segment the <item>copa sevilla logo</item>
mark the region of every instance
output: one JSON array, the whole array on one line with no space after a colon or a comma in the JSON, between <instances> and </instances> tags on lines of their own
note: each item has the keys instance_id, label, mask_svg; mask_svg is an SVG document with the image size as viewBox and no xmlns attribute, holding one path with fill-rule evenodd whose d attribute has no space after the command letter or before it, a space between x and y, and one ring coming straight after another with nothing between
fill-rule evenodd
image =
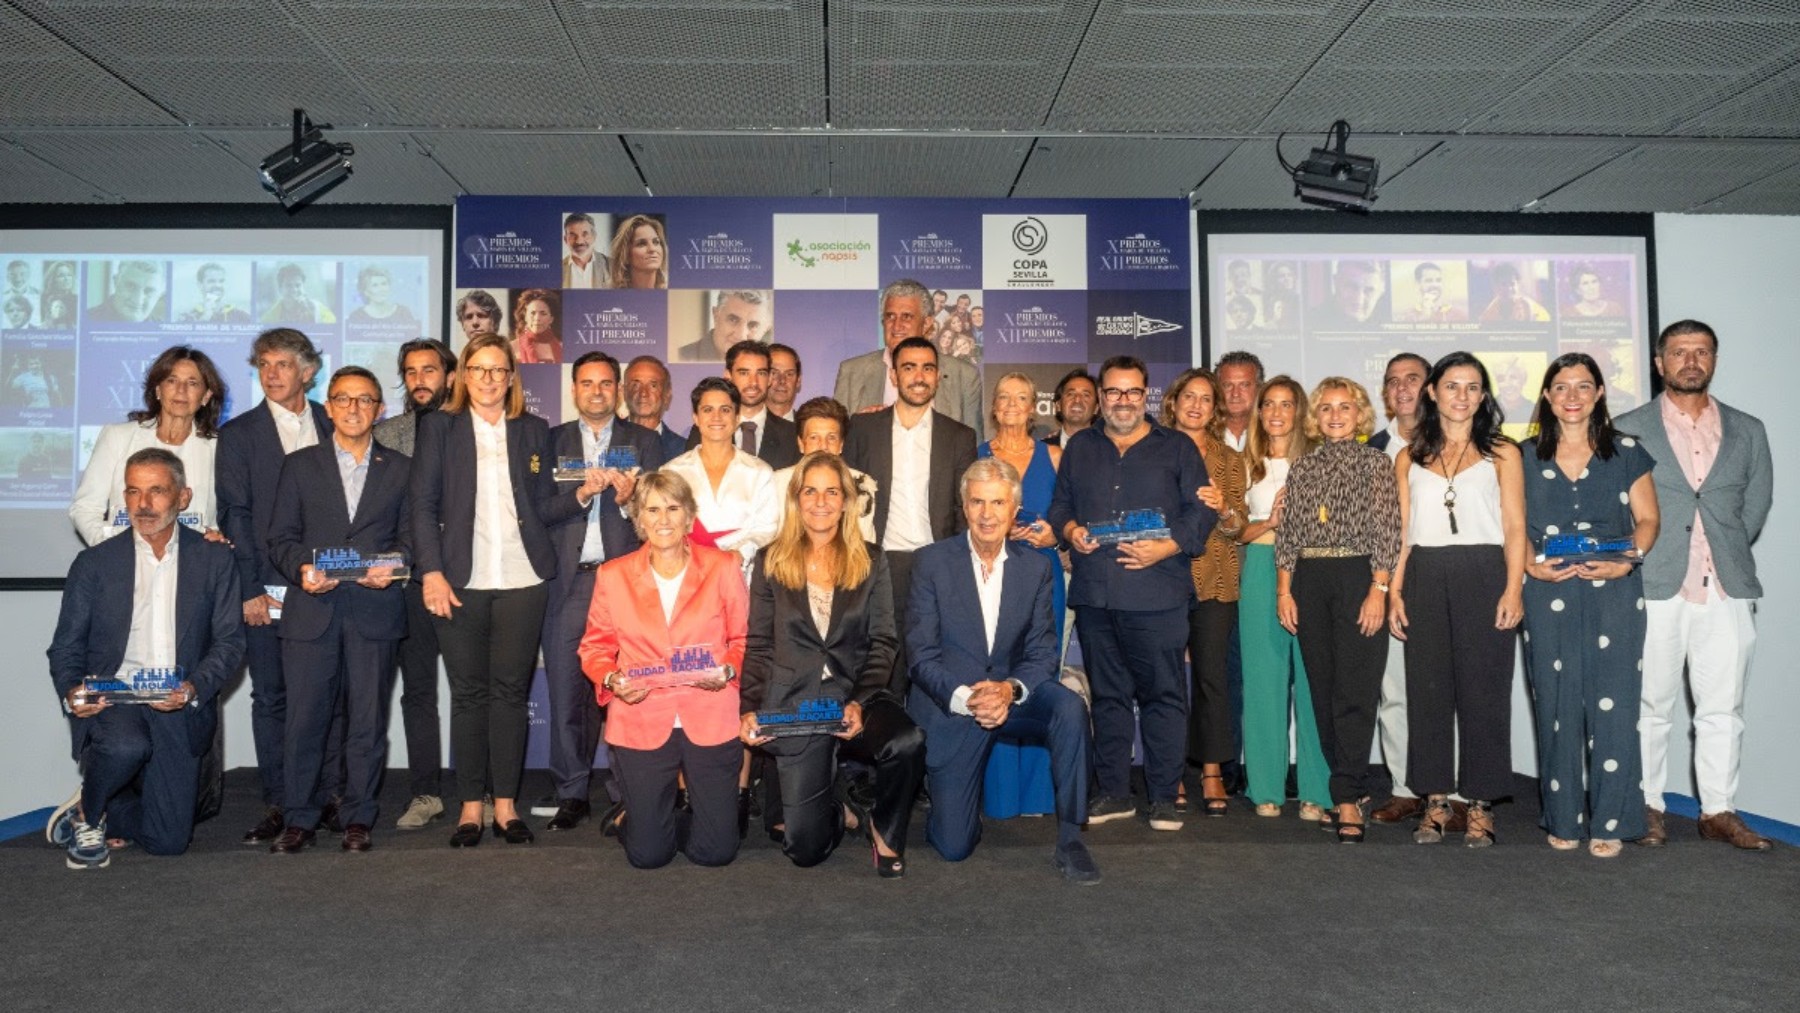
<instances>
[{"instance_id":1,"label":"copa sevilla logo","mask_svg":"<svg viewBox=\"0 0 1800 1013\"><path fill-rule=\"evenodd\" d=\"M1086 250L1087 240L1087 217L1083 215L983 215L983 289L1085 289L1088 283Z\"/></svg>"}]
</instances>

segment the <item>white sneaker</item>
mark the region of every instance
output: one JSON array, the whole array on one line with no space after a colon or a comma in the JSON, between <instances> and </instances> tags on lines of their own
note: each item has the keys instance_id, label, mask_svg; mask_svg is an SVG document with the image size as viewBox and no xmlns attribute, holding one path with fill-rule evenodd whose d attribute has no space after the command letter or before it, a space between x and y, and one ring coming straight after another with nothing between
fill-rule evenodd
<instances>
[{"instance_id":1,"label":"white sneaker","mask_svg":"<svg viewBox=\"0 0 1800 1013\"><path fill-rule=\"evenodd\" d=\"M432 821L442 816L445 810L441 798L433 795L422 795L413 797L406 810L396 821L396 827L403 830L422 829Z\"/></svg>"},{"instance_id":2,"label":"white sneaker","mask_svg":"<svg viewBox=\"0 0 1800 1013\"><path fill-rule=\"evenodd\" d=\"M53 811L47 822L45 830L46 841L57 847L67 847L71 842L76 815L79 808L82 791L79 785L72 795Z\"/></svg>"}]
</instances>

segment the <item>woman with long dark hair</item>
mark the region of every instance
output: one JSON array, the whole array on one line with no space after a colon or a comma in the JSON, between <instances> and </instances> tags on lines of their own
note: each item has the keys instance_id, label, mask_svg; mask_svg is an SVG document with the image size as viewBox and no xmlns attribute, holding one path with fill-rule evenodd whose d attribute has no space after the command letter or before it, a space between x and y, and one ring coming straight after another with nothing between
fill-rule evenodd
<instances>
[{"instance_id":1,"label":"woman with long dark hair","mask_svg":"<svg viewBox=\"0 0 1800 1013\"><path fill-rule=\"evenodd\" d=\"M512 319L514 336L511 347L513 357L521 364L558 363L562 357L562 343L559 330L561 315L561 297L559 292L543 289L530 289L521 293L516 300Z\"/></svg>"},{"instance_id":2,"label":"woman with long dark hair","mask_svg":"<svg viewBox=\"0 0 1800 1013\"><path fill-rule=\"evenodd\" d=\"M124 464L137 450L158 446L181 458L193 496L183 521L215 536L218 526L214 488L214 465L220 416L227 388L213 361L199 349L181 345L163 350L145 372L142 392L143 408L127 413L128 421L102 426L68 512L78 534L90 546L129 528L129 519L124 517Z\"/></svg>"},{"instance_id":3,"label":"woman with long dark hair","mask_svg":"<svg viewBox=\"0 0 1800 1013\"><path fill-rule=\"evenodd\" d=\"M1653 460L1634 438L1615 432L1606 406L1604 381L1597 363L1588 355L1572 351L1553 360L1546 372L1532 424L1536 434L1523 445L1529 464L1525 487L1527 537L1535 548L1549 535L1585 536L1601 542L1629 540L1628 548L1602 556L1548 556L1540 551L1527 566L1524 590L1526 667L1534 695L1543 826L1553 849L1574 850L1585 835L1594 857L1616 858L1624 840L1642 836L1645 830L1638 721L1646 622L1640 564L1658 534L1659 514L1652 476Z\"/></svg>"},{"instance_id":4,"label":"woman with long dark hair","mask_svg":"<svg viewBox=\"0 0 1800 1013\"><path fill-rule=\"evenodd\" d=\"M1294 464L1286 489L1287 519L1276 536L1277 612L1282 626L1297 636L1312 691L1312 703L1322 750L1331 769L1330 790L1339 842L1362 843L1365 809L1371 790L1369 765L1380 686L1388 647L1385 627L1387 592L1402 540L1393 466L1384 453L1359 441L1373 432L1374 411L1364 387L1344 377L1327 377L1311 393L1306 432L1322 440L1317 450Z\"/></svg>"},{"instance_id":5,"label":"woman with long dark hair","mask_svg":"<svg viewBox=\"0 0 1800 1013\"><path fill-rule=\"evenodd\" d=\"M1441 358L1428 373L1410 446L1400 452L1394 464L1404 541L1388 597L1388 629L1405 644L1408 741L1407 772L1409 786L1425 799L1425 810L1413 838L1420 844L1441 842L1452 817L1449 795L1455 790L1469 801L1464 844L1479 848L1495 842L1491 802L1511 792L1510 728L1513 638L1523 612L1522 582L1526 558L1523 465L1518 447L1500 431L1501 417L1484 364L1468 351L1454 351Z\"/></svg>"}]
</instances>

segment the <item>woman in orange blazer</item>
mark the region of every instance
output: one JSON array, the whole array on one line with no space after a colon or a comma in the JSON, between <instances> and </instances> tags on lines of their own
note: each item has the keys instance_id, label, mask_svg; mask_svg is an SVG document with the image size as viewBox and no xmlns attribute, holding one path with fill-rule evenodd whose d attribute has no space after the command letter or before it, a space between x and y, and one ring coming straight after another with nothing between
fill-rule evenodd
<instances>
[{"instance_id":1,"label":"woman in orange blazer","mask_svg":"<svg viewBox=\"0 0 1800 1013\"><path fill-rule=\"evenodd\" d=\"M626 815L620 834L629 862L640 869L667 865L678 850L699 866L730 864L738 851L737 782L740 763L738 671L745 653L748 601L737 554L690 543L696 507L693 491L680 476L658 471L640 477L630 509L644 546L603 565L596 580L580 654L584 674L597 685L597 702L606 710L605 732ZM654 687L645 684L650 670L669 666L674 653L708 651L719 675L692 686ZM676 812L677 777L684 777L692 814Z\"/></svg>"}]
</instances>

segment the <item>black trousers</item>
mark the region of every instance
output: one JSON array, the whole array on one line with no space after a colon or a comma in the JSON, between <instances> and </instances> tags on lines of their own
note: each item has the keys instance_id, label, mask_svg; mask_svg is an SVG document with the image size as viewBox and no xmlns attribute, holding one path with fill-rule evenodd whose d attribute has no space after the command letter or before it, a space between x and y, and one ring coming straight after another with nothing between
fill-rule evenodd
<instances>
[{"instance_id":1,"label":"black trousers","mask_svg":"<svg viewBox=\"0 0 1800 1013\"><path fill-rule=\"evenodd\" d=\"M187 714L179 712L165 713L140 705L107 707L91 718L74 720L91 723L81 756L82 782L82 812L91 823L104 823L108 835L135 841L150 855L177 855L187 850L194 824L195 789L199 762L189 744Z\"/></svg>"},{"instance_id":2,"label":"black trousers","mask_svg":"<svg viewBox=\"0 0 1800 1013\"><path fill-rule=\"evenodd\" d=\"M408 627L407 635L398 644L399 672L401 691L399 703L406 742L411 795L440 795L442 747L438 701L439 648L433 617L424 607L421 584L410 580L405 587ZM386 693L392 695L391 677Z\"/></svg>"},{"instance_id":3,"label":"black trousers","mask_svg":"<svg viewBox=\"0 0 1800 1013\"><path fill-rule=\"evenodd\" d=\"M681 728L674 728L664 744L650 751L611 746L610 762L622 793L625 815L620 840L632 867L649 869L667 865L679 850L698 866L723 866L734 860L740 845L737 827L737 779L744 748L736 738L711 746L694 745ZM675 805L678 775L684 775L692 812L677 812Z\"/></svg>"},{"instance_id":4,"label":"black trousers","mask_svg":"<svg viewBox=\"0 0 1800 1013\"><path fill-rule=\"evenodd\" d=\"M451 689L451 747L459 798L464 802L479 799L487 786L496 798L517 799L521 779L527 732L527 699L538 652L548 587L542 582L525 588L502 590L459 589L455 592L463 606L454 608L451 618L433 617Z\"/></svg>"},{"instance_id":5,"label":"black trousers","mask_svg":"<svg viewBox=\"0 0 1800 1013\"><path fill-rule=\"evenodd\" d=\"M555 585L561 600L548 604L543 626L543 654L549 709L549 769L558 799L589 799L590 782L602 721L594 684L583 673L578 651L585 628L597 571L587 570L563 575Z\"/></svg>"},{"instance_id":6,"label":"black trousers","mask_svg":"<svg viewBox=\"0 0 1800 1013\"><path fill-rule=\"evenodd\" d=\"M1188 619L1186 606L1152 611L1128 611L1083 606L1074 610L1092 695L1093 765L1100 794L1124 798L1130 797L1129 773L1134 738L1141 735L1148 800L1174 803L1183 772L1188 720L1184 655Z\"/></svg>"},{"instance_id":7,"label":"black trousers","mask_svg":"<svg viewBox=\"0 0 1800 1013\"><path fill-rule=\"evenodd\" d=\"M896 700L905 700L910 683L910 661L907 649L907 639L911 575L914 553L910 551L884 551L893 592L897 639L895 660L888 688Z\"/></svg>"},{"instance_id":8,"label":"black trousers","mask_svg":"<svg viewBox=\"0 0 1800 1013\"><path fill-rule=\"evenodd\" d=\"M1403 588L1408 624L1405 645L1408 741L1407 776L1417 795L1460 793L1469 799L1490 800L1510 794L1512 779L1510 718L1516 631L1495 629L1496 606L1505 588L1506 560L1500 545L1438 547L1413 547L1409 553ZM1460 741L1460 785L1452 755Z\"/></svg>"},{"instance_id":9,"label":"black trousers","mask_svg":"<svg viewBox=\"0 0 1800 1013\"><path fill-rule=\"evenodd\" d=\"M1389 641L1385 625L1372 636L1364 636L1357 625L1360 609L1372 585L1368 556L1300 559L1290 582L1299 616L1297 636L1311 689L1311 698L1322 750L1330 770L1330 791L1334 804L1354 802L1374 792L1370 761L1380 687Z\"/></svg>"},{"instance_id":10,"label":"black trousers","mask_svg":"<svg viewBox=\"0 0 1800 1013\"><path fill-rule=\"evenodd\" d=\"M287 695L285 758L285 814L288 825L315 830L329 796L325 768L331 760L330 731L339 712L344 711L342 821L372 827L378 815L378 789L386 765L389 677L393 670L394 640L368 640L348 625L339 608L325 631L313 640L284 639L282 643Z\"/></svg>"},{"instance_id":11,"label":"black trousers","mask_svg":"<svg viewBox=\"0 0 1800 1013\"><path fill-rule=\"evenodd\" d=\"M791 774L787 757L773 756L778 776L767 792L764 808L764 826L772 832L776 824L786 825L784 850L798 865L807 866L823 861L839 841L833 838L830 848L808 861L824 836L828 819L841 819L841 810L829 792L836 779L838 762L845 759L875 768L875 798L870 817L881 839L897 854L904 854L913 808L926 773L925 734L890 693L879 693L863 705L863 733L848 742L824 735L808 741L827 740L837 746L827 761L812 755L806 762L825 766ZM812 812L800 812L822 779L827 795L811 802Z\"/></svg>"},{"instance_id":12,"label":"black trousers","mask_svg":"<svg viewBox=\"0 0 1800 1013\"><path fill-rule=\"evenodd\" d=\"M1202 599L1188 614L1188 650L1191 679L1190 690L1187 756L1189 765L1220 764L1236 759L1239 752L1234 730L1235 723L1229 683L1228 657L1237 617L1237 603Z\"/></svg>"}]
</instances>

